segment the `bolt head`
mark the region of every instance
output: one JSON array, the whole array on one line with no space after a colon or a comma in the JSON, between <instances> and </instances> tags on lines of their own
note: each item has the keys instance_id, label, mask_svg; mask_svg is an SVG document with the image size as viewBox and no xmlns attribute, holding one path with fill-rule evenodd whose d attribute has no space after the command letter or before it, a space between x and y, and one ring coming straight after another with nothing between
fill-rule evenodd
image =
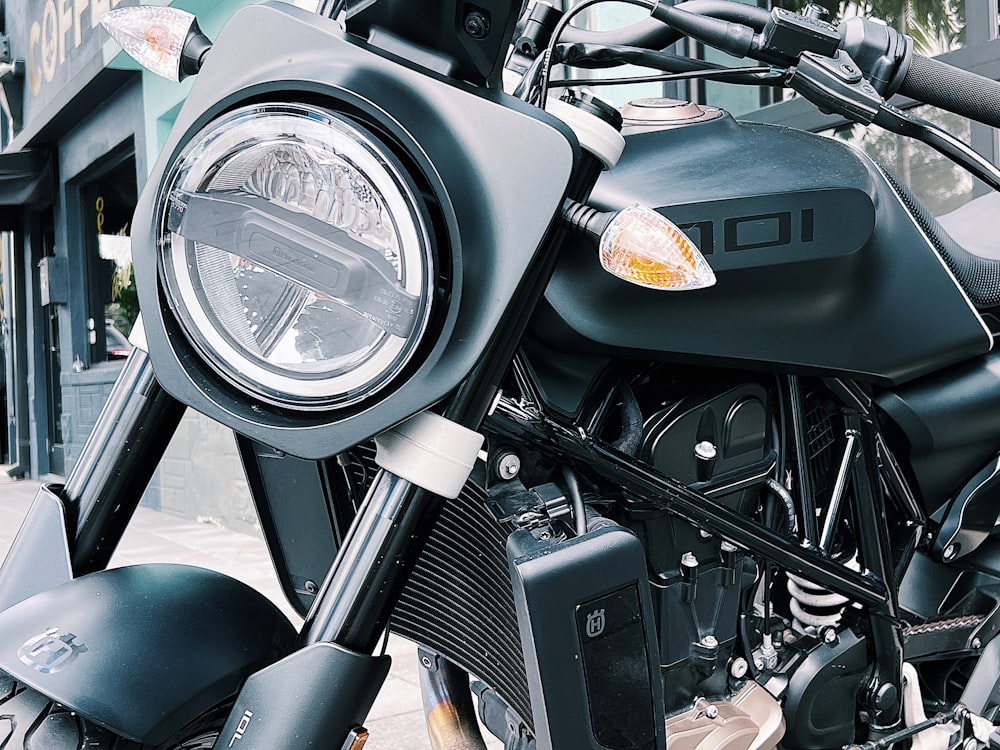
<instances>
[{"instance_id":1,"label":"bolt head","mask_svg":"<svg viewBox=\"0 0 1000 750\"><path fill-rule=\"evenodd\" d=\"M763 670L764 666L764 662L762 658L758 657L754 657L754 666L758 671Z\"/></svg>"},{"instance_id":2,"label":"bolt head","mask_svg":"<svg viewBox=\"0 0 1000 750\"><path fill-rule=\"evenodd\" d=\"M971 644L972 648L977 649L981 648L982 644L982 642L980 638L976 637L972 640Z\"/></svg>"},{"instance_id":3,"label":"bolt head","mask_svg":"<svg viewBox=\"0 0 1000 750\"><path fill-rule=\"evenodd\" d=\"M705 647L711 649L716 649L719 645L718 641L715 637L711 635L707 635L702 639L701 644Z\"/></svg>"},{"instance_id":4,"label":"bolt head","mask_svg":"<svg viewBox=\"0 0 1000 750\"><path fill-rule=\"evenodd\" d=\"M685 552L682 556L681 561L681 565L685 567L697 567L699 563L697 557L693 553L689 552Z\"/></svg>"},{"instance_id":5,"label":"bolt head","mask_svg":"<svg viewBox=\"0 0 1000 750\"><path fill-rule=\"evenodd\" d=\"M497 464L497 472L500 478L504 480L511 480L517 476L521 467L521 460L515 453L508 453L501 457Z\"/></svg>"},{"instance_id":6,"label":"bolt head","mask_svg":"<svg viewBox=\"0 0 1000 750\"><path fill-rule=\"evenodd\" d=\"M473 38L479 40L486 38L490 30L490 22L488 17L479 11L473 10L466 15L464 22L464 27L467 34Z\"/></svg>"},{"instance_id":7,"label":"bolt head","mask_svg":"<svg viewBox=\"0 0 1000 750\"><path fill-rule=\"evenodd\" d=\"M823 642L827 644L834 644L838 639L838 637L836 629L832 627L828 627L823 630L822 635Z\"/></svg>"},{"instance_id":8,"label":"bolt head","mask_svg":"<svg viewBox=\"0 0 1000 750\"><path fill-rule=\"evenodd\" d=\"M890 683L884 683L878 687L875 696L875 707L881 710L886 710L896 705L898 698L898 691L896 687Z\"/></svg>"},{"instance_id":9,"label":"bolt head","mask_svg":"<svg viewBox=\"0 0 1000 750\"><path fill-rule=\"evenodd\" d=\"M711 460L717 458L717 448L711 441L701 441L695 445L694 451L696 459L707 460Z\"/></svg>"},{"instance_id":10,"label":"bolt head","mask_svg":"<svg viewBox=\"0 0 1000 750\"><path fill-rule=\"evenodd\" d=\"M954 559L957 555L959 550L958 544L952 543L947 545L942 554L942 557L945 561Z\"/></svg>"},{"instance_id":11,"label":"bolt head","mask_svg":"<svg viewBox=\"0 0 1000 750\"><path fill-rule=\"evenodd\" d=\"M717 707L713 705L709 705L705 710L705 715L710 719L714 719L718 717L719 711Z\"/></svg>"}]
</instances>

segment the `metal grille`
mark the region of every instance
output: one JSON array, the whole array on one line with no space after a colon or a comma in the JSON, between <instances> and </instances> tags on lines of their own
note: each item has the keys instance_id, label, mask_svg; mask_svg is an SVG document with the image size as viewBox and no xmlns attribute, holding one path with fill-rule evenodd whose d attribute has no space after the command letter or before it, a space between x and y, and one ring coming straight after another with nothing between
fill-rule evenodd
<instances>
[{"instance_id":1,"label":"metal grille","mask_svg":"<svg viewBox=\"0 0 1000 750\"><path fill-rule=\"evenodd\" d=\"M447 501L417 562L390 622L392 631L441 654L493 688L527 724L531 726L530 700L505 548L508 534L488 509L486 492L470 481L456 500ZM349 471L362 496L377 472L374 442L369 442L352 449Z\"/></svg>"},{"instance_id":2,"label":"metal grille","mask_svg":"<svg viewBox=\"0 0 1000 750\"><path fill-rule=\"evenodd\" d=\"M448 501L421 555L391 620L391 629L442 654L494 688L527 723L531 724L530 702L505 550L507 534L487 509L485 492L470 482L457 500Z\"/></svg>"},{"instance_id":3,"label":"metal grille","mask_svg":"<svg viewBox=\"0 0 1000 750\"><path fill-rule=\"evenodd\" d=\"M829 414L823 406L815 397L807 396L805 421L806 425L808 451L814 492L816 497L821 497L832 491L835 468L834 446L835 442L835 433Z\"/></svg>"}]
</instances>

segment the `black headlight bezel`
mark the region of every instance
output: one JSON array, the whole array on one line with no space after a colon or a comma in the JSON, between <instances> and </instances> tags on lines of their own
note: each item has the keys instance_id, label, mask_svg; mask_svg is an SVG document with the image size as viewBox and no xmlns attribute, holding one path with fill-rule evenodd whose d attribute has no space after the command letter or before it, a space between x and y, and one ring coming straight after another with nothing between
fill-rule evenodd
<instances>
[{"instance_id":1,"label":"black headlight bezel","mask_svg":"<svg viewBox=\"0 0 1000 750\"><path fill-rule=\"evenodd\" d=\"M240 9L218 35L214 46L177 116L136 208L132 238L136 280L149 354L159 383L170 396L256 442L307 460L331 457L450 396L488 352L493 334L518 301L518 293L535 269L534 264L563 200L578 148L572 132L553 117L497 91L478 89L431 75L395 60L348 35L335 23L283 2L265 2ZM186 143L211 120L241 105L268 101L299 101L333 109L367 127L402 162L415 181L427 210L436 270L433 286L436 308L412 361L383 389L354 405L308 411L291 409L251 397L218 375L188 342L170 308L159 279L154 217L166 173Z\"/></svg>"}]
</instances>

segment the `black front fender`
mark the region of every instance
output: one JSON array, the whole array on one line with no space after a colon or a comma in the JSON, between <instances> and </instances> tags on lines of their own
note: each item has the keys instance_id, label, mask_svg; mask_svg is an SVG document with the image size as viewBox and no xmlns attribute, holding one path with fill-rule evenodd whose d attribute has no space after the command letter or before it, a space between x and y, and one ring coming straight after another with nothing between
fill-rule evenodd
<instances>
[{"instance_id":1,"label":"black front fender","mask_svg":"<svg viewBox=\"0 0 1000 750\"><path fill-rule=\"evenodd\" d=\"M205 711L236 694L246 677L292 651L297 633L273 604L248 586L217 572L176 564L149 564L97 572L44 591L0 613L0 669L52 699L120 735L143 743L160 744Z\"/></svg>"}]
</instances>

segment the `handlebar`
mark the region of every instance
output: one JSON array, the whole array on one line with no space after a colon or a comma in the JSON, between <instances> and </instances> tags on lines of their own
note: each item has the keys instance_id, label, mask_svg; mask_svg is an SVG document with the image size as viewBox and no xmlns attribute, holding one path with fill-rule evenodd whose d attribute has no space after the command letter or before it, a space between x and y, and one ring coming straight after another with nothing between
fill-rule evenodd
<instances>
[{"instance_id":1,"label":"handlebar","mask_svg":"<svg viewBox=\"0 0 1000 750\"><path fill-rule=\"evenodd\" d=\"M897 31L865 18L850 19L836 27L807 12L803 15L778 10L771 12L753 5L727 0L687 0L676 5L660 0L652 12L653 17L613 31L595 32L570 26L563 29L559 41L568 44L661 50L687 35L739 57L748 56L769 64L792 68L800 64L805 53L816 53L824 58L832 58L839 49L851 57L843 64L854 63L879 94L887 98L895 92L1000 129L1000 82L978 75L912 52L912 41ZM589 59L576 62L588 67L602 67L608 63ZM733 29L741 30L741 34L734 36Z\"/></svg>"},{"instance_id":2,"label":"handlebar","mask_svg":"<svg viewBox=\"0 0 1000 750\"><path fill-rule=\"evenodd\" d=\"M976 74L918 54L913 54L910 65L900 86L898 93L1000 129L1000 82Z\"/></svg>"},{"instance_id":3,"label":"handlebar","mask_svg":"<svg viewBox=\"0 0 1000 750\"><path fill-rule=\"evenodd\" d=\"M568 43L599 44L613 46L629 46L655 50L663 49L683 37L683 33L654 19L649 18L615 30L603 32L590 31L571 26L566 27L559 40ZM687 0L676 5L678 9L735 23L739 23L759 31L767 22L770 17L769 11L755 6L723 0Z\"/></svg>"}]
</instances>

